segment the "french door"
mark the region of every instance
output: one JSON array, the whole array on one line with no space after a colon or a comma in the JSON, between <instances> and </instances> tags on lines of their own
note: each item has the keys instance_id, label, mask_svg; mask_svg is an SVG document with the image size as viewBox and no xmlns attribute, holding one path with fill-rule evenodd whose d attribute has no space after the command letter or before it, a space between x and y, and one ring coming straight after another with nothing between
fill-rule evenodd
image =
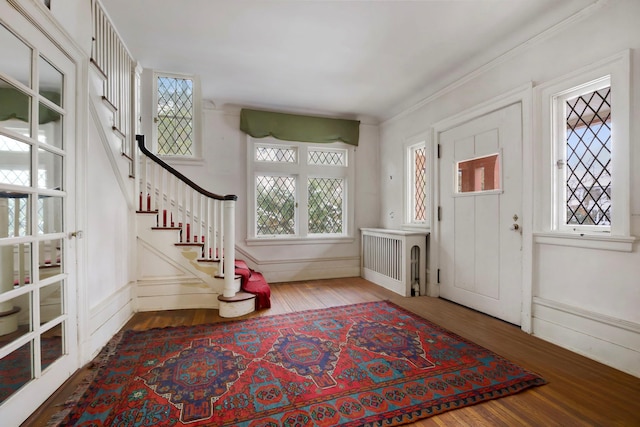
<instances>
[{"instance_id":1,"label":"french door","mask_svg":"<svg viewBox=\"0 0 640 427\"><path fill-rule=\"evenodd\" d=\"M78 367L75 267L75 240L69 237L70 231L75 229L74 165L75 139L75 64L24 16L3 0L0 5L0 134L0 421L1 425L18 425L69 377Z\"/></svg>"}]
</instances>

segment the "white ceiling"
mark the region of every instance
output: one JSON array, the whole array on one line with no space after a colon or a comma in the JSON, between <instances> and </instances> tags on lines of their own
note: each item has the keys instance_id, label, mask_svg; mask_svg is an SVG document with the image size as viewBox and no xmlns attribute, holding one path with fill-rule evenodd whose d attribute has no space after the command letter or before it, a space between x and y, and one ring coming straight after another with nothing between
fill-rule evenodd
<instances>
[{"instance_id":1,"label":"white ceiling","mask_svg":"<svg viewBox=\"0 0 640 427\"><path fill-rule=\"evenodd\" d=\"M379 1L228 0L101 0L134 57L147 69L200 75L203 98L218 106L233 105L293 112L304 112L351 118L381 120L391 117L456 80L588 6L597 0L467 0Z\"/></svg>"}]
</instances>

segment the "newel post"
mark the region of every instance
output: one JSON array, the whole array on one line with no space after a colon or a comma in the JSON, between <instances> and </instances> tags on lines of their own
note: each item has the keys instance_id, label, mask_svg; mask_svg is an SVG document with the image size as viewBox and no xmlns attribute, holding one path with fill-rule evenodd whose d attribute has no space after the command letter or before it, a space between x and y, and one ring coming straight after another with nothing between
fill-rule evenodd
<instances>
[{"instance_id":1,"label":"newel post","mask_svg":"<svg viewBox=\"0 0 640 427\"><path fill-rule=\"evenodd\" d=\"M223 246L223 262L224 280L223 297L234 297L237 291L235 284L235 200L236 200L234 195L234 199L225 199L223 203L223 209L224 213L223 218L223 231L224 235Z\"/></svg>"}]
</instances>

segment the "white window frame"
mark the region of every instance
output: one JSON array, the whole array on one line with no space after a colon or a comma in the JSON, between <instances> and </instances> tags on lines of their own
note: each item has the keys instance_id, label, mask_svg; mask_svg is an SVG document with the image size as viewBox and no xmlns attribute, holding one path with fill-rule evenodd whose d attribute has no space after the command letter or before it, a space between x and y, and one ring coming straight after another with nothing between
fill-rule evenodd
<instances>
[{"instance_id":1,"label":"white window frame","mask_svg":"<svg viewBox=\"0 0 640 427\"><path fill-rule=\"evenodd\" d=\"M403 228L407 229L424 230L429 230L431 226L432 196L432 185L433 181L432 172L433 153L431 132L427 132L408 139L404 145L404 156L405 160L404 165L404 219ZM415 202L414 198L415 176L414 170L415 164L413 156L416 148L424 148L426 157L425 166L426 185L425 192L425 221L419 221L414 218L414 212Z\"/></svg>"},{"instance_id":2,"label":"white window frame","mask_svg":"<svg viewBox=\"0 0 640 427\"><path fill-rule=\"evenodd\" d=\"M535 91L535 100L540 112L540 125L537 138L541 143L541 179L542 187L538 191L540 215L536 225L538 232L534 233L535 242L555 245L626 251L631 251L635 238L631 236L630 173L631 160L630 141L630 51L626 50L620 53L573 72L556 80L538 86ZM611 83L611 127L612 143L611 172L613 188L611 226L576 226L563 224L566 207L566 186L560 181L563 174L558 173L557 162L565 159L566 142L565 127L560 122L558 103L562 103L566 96L589 91L588 85L598 82L606 82L607 78Z\"/></svg>"},{"instance_id":3,"label":"white window frame","mask_svg":"<svg viewBox=\"0 0 640 427\"><path fill-rule=\"evenodd\" d=\"M247 136L248 140L247 159L247 205L247 245L302 244L333 243L350 242L354 240L354 213L355 151L354 147L340 142L336 142L329 144L317 144L302 142L281 141L270 137L258 139ZM292 176L296 178L295 193L296 206L295 219L295 234L289 235L257 235L256 200L256 177L265 175L282 176ZM315 234L309 233L308 226L308 178L344 178L343 209L343 216L342 233L336 234ZM284 148L291 147L297 151L297 157L296 162L280 162L258 161L255 158L256 147L265 146ZM308 154L310 150L324 151L337 149L345 152L346 158L346 166L309 165Z\"/></svg>"},{"instance_id":4,"label":"white window frame","mask_svg":"<svg viewBox=\"0 0 640 427\"><path fill-rule=\"evenodd\" d=\"M611 225L579 225L566 223L567 203L567 190L566 177L568 166L567 158L566 125L566 114L565 105L568 100L611 86L611 79L608 75L603 77L554 95L551 100L552 106L552 142L555 162L554 175L555 188L553 201L554 219L554 229L565 232L592 233L611 233ZM612 137L612 152L616 150L617 141ZM615 195L612 199L612 213L617 205ZM612 113L611 118L611 124L617 120L617 116ZM613 163L610 167L613 181ZM612 97L612 110L614 110Z\"/></svg>"},{"instance_id":5,"label":"white window frame","mask_svg":"<svg viewBox=\"0 0 640 427\"><path fill-rule=\"evenodd\" d=\"M172 73L168 72L153 71L152 88L152 150L160 157L173 163L200 161L202 160L202 144L201 140L202 130L202 104L200 80L198 76L194 75ZM158 154L158 124L157 120L158 100L158 78L161 77L191 80L193 84L193 106L192 117L193 121L192 138L192 155L164 155Z\"/></svg>"}]
</instances>

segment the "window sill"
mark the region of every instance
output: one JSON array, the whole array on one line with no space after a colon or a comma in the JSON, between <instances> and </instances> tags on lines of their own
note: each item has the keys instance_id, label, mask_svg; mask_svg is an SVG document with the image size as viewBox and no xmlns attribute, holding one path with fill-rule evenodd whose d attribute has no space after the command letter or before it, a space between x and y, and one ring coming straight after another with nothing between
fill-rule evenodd
<instances>
[{"instance_id":1,"label":"window sill","mask_svg":"<svg viewBox=\"0 0 640 427\"><path fill-rule=\"evenodd\" d=\"M247 246L260 246L283 245L307 245L330 244L337 244L352 243L356 240L350 236L345 236L343 237L278 237L250 238L246 239Z\"/></svg>"},{"instance_id":2,"label":"window sill","mask_svg":"<svg viewBox=\"0 0 640 427\"><path fill-rule=\"evenodd\" d=\"M401 225L403 230L412 231L424 232L429 233L430 231L430 227L426 224L416 224L406 223Z\"/></svg>"},{"instance_id":3,"label":"window sill","mask_svg":"<svg viewBox=\"0 0 640 427\"><path fill-rule=\"evenodd\" d=\"M555 232L548 232L544 233L534 233L534 242L538 244L542 244L571 247L605 250L625 252L632 252L634 243L636 239L634 236L615 236L607 235L579 234Z\"/></svg>"},{"instance_id":4,"label":"window sill","mask_svg":"<svg viewBox=\"0 0 640 427\"><path fill-rule=\"evenodd\" d=\"M158 157L167 163L173 165L184 165L197 166L205 164L205 159L198 157L192 157L170 156L159 156Z\"/></svg>"}]
</instances>

